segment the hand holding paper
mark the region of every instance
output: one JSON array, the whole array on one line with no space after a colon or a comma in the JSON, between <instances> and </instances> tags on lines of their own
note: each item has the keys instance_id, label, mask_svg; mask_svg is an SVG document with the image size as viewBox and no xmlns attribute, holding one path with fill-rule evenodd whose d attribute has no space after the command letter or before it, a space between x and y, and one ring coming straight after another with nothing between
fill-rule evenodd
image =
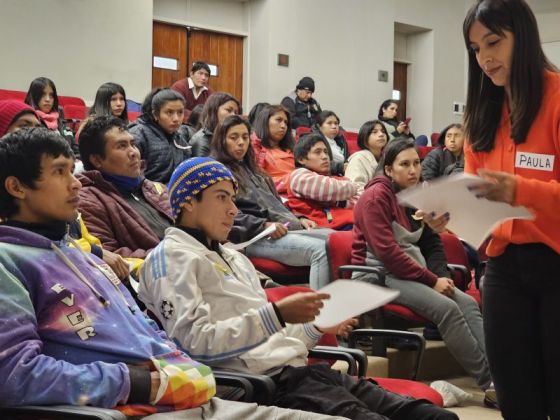
<instances>
[{"instance_id":1,"label":"hand holding paper","mask_svg":"<svg viewBox=\"0 0 560 420\"><path fill-rule=\"evenodd\" d=\"M465 174L460 174L438 179L426 186L419 186L407 189L398 193L397 197L400 203L421 209L426 213L434 213L438 216L447 213L451 214L447 227L456 234L477 249L496 225L507 219L516 218L532 219L533 215L524 207L514 207L503 202L490 201L485 198L479 198L474 191L487 188L488 182L477 176Z\"/></svg>"},{"instance_id":2,"label":"hand holding paper","mask_svg":"<svg viewBox=\"0 0 560 420\"><path fill-rule=\"evenodd\" d=\"M317 292L330 294L330 299L322 301L324 305L314 322L317 327L324 330L337 325L351 318L381 306L391 301L399 295L398 291L356 280L338 280L329 284Z\"/></svg>"}]
</instances>

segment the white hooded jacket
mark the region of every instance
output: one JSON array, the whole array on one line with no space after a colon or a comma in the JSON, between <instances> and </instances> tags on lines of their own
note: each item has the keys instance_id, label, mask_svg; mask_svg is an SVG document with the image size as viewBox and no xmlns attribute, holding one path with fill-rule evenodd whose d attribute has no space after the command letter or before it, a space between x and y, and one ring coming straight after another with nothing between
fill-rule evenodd
<instances>
[{"instance_id":1,"label":"white hooded jacket","mask_svg":"<svg viewBox=\"0 0 560 420\"><path fill-rule=\"evenodd\" d=\"M139 297L158 318L168 334L194 359L212 366L247 372L274 374L286 365L301 366L307 364L307 350L315 345L321 334L312 324L289 324L283 328L272 304L268 302L254 267L248 259L239 252L220 246L220 253L210 250L195 238L179 228L171 227L166 230L165 238L147 257L142 269L139 291Z\"/></svg>"}]
</instances>

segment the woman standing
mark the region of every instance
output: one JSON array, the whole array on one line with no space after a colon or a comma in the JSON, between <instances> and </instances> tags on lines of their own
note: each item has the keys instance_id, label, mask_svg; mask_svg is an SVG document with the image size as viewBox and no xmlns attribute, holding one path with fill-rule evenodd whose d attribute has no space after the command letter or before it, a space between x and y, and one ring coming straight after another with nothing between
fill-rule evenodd
<instances>
[{"instance_id":1,"label":"woman standing","mask_svg":"<svg viewBox=\"0 0 560 420\"><path fill-rule=\"evenodd\" d=\"M560 419L560 360L557 353L560 346L560 312L557 307L560 300L560 184L560 76L544 55L541 45L535 17L524 0L479 0L468 12L463 25L464 37L469 57L469 78L465 120L466 143L465 150L465 172L481 175L488 182L476 191L477 195L491 200L527 207L536 216L534 220L507 220L494 230L486 252L490 258L486 272L483 290L484 323L489 362L496 388L500 408L505 419Z\"/></svg>"}]
</instances>

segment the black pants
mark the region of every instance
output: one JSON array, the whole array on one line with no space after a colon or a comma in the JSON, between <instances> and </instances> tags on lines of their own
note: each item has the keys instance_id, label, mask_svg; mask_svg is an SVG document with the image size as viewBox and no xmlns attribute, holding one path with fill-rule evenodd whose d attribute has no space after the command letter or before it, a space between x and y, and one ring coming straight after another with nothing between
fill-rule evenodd
<instances>
[{"instance_id":1,"label":"black pants","mask_svg":"<svg viewBox=\"0 0 560 420\"><path fill-rule=\"evenodd\" d=\"M327 365L322 364L295 368L287 366L276 379L277 387L274 403L277 406L331 415L336 415L358 420L382 420L386 419L401 420L409 419L414 420L442 419L459 420L455 414L436 406L425 400L416 400L398 395L387 391L377 385L374 381L362 379L358 380L350 376L333 370Z\"/></svg>"},{"instance_id":2,"label":"black pants","mask_svg":"<svg viewBox=\"0 0 560 420\"><path fill-rule=\"evenodd\" d=\"M503 417L508 420L535 420L546 419L548 415L553 420L560 419L560 255L544 244L526 244L522 245L509 245L503 254L489 260L483 287L483 315L487 355Z\"/></svg>"}]
</instances>

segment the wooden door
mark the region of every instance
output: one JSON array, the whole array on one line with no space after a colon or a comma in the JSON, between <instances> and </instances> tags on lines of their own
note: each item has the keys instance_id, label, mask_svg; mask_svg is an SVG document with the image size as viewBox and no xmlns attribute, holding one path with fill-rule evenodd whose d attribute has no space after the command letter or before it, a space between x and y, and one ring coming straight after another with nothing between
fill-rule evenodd
<instances>
[{"instance_id":1,"label":"wooden door","mask_svg":"<svg viewBox=\"0 0 560 420\"><path fill-rule=\"evenodd\" d=\"M230 93L242 103L243 79L243 37L232 35L192 29L189 36L188 59L189 66L195 61L203 61L211 65L217 66L218 76L211 76L209 82L209 87L215 91L222 91Z\"/></svg>"},{"instance_id":2,"label":"wooden door","mask_svg":"<svg viewBox=\"0 0 560 420\"><path fill-rule=\"evenodd\" d=\"M188 76L187 66L187 29L184 27L157 22L153 22L153 47L152 60L157 57L161 57L176 60L176 70L165 69L155 67L153 61L152 62L152 88L161 87L170 87L174 82Z\"/></svg>"},{"instance_id":3,"label":"wooden door","mask_svg":"<svg viewBox=\"0 0 560 420\"><path fill-rule=\"evenodd\" d=\"M403 121L407 116L406 112L407 94L407 70L408 64L398 62L394 62L394 84L393 89L400 91L400 98L397 117L399 121Z\"/></svg>"}]
</instances>

